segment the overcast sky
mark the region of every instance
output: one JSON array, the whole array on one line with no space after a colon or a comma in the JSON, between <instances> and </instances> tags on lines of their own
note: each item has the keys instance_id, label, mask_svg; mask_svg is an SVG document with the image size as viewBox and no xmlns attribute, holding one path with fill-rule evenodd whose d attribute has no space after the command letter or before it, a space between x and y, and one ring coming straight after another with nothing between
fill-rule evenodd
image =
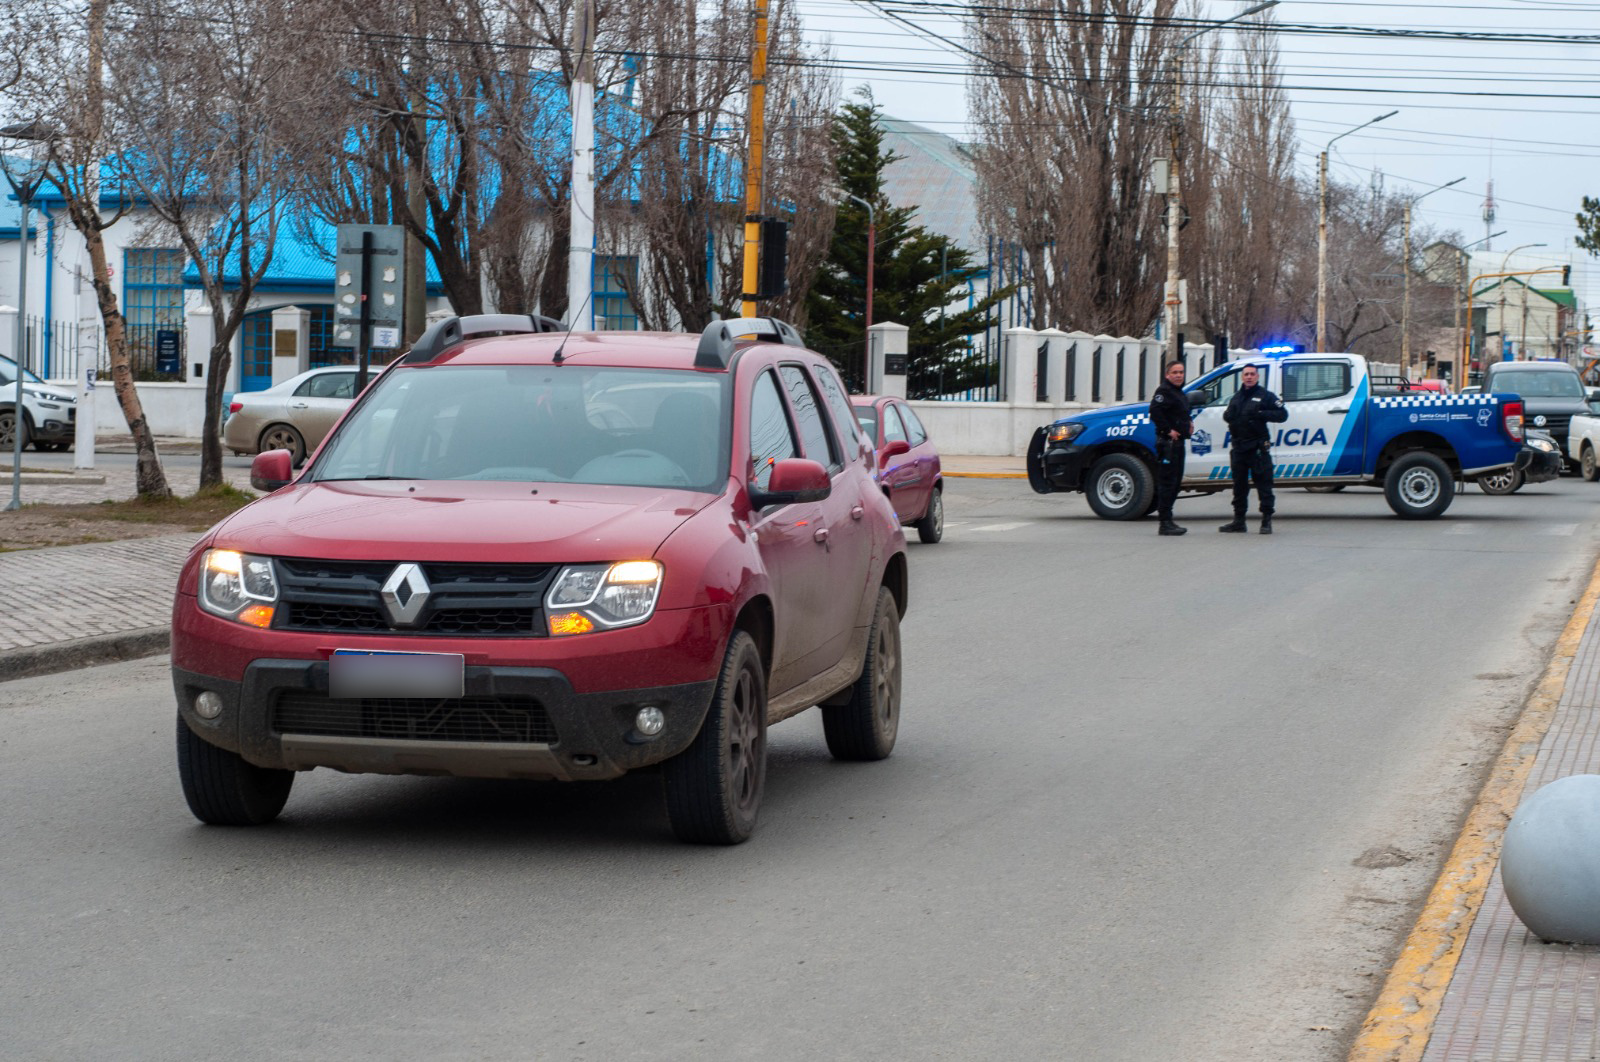
<instances>
[{"instance_id":1,"label":"overcast sky","mask_svg":"<svg viewBox=\"0 0 1600 1062\"><path fill-rule=\"evenodd\" d=\"M1474 260L1480 271L1497 269L1505 253L1522 244L1546 243L1512 258L1512 269L1573 263L1574 285L1592 314L1600 309L1600 263L1575 246L1573 217L1584 194L1600 194L1600 3L1571 0L1465 0L1461 3L1363 0L1284 0L1276 7L1283 81L1294 110L1302 173L1314 181L1317 156L1333 136L1393 109L1400 113L1333 146L1329 174L1339 181L1368 181L1380 170L1390 191L1422 193L1460 177L1466 179L1417 203L1416 223L1459 232L1465 243L1488 235L1482 215L1488 181L1493 178L1496 215L1492 252ZM943 37L963 41L960 23L952 14L972 0L797 0L811 39L831 42L845 90L868 82L886 113L966 138L965 55L884 15L885 10ZM1231 0L1207 0L1209 15L1225 19L1252 5ZM1420 36L1375 37L1345 34L1336 27L1423 32ZM1590 42L1496 40L1507 35L1590 36ZM1440 39L1425 34L1477 34L1489 39ZM1029 0L979 0L999 6L1021 5ZM1236 42L1224 36L1224 60Z\"/></svg>"}]
</instances>

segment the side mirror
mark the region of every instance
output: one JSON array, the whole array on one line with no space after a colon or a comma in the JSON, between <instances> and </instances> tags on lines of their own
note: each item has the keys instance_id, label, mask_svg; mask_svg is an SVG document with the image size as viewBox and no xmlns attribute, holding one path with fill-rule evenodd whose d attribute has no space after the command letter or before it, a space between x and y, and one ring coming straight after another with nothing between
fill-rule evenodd
<instances>
[{"instance_id":1,"label":"side mirror","mask_svg":"<svg viewBox=\"0 0 1600 1062\"><path fill-rule=\"evenodd\" d=\"M891 458L908 453L911 447L907 440L894 440L887 443L880 457L880 466L886 465Z\"/></svg>"},{"instance_id":2,"label":"side mirror","mask_svg":"<svg viewBox=\"0 0 1600 1062\"><path fill-rule=\"evenodd\" d=\"M789 458L774 463L766 491L752 487L748 490L752 506L758 509L770 506L823 500L831 494L831 483L827 470L817 462L801 458Z\"/></svg>"},{"instance_id":3,"label":"side mirror","mask_svg":"<svg viewBox=\"0 0 1600 1062\"><path fill-rule=\"evenodd\" d=\"M250 481L252 488L261 491L271 492L289 484L293 478L291 452L285 448L259 453L252 461Z\"/></svg>"},{"instance_id":4,"label":"side mirror","mask_svg":"<svg viewBox=\"0 0 1600 1062\"><path fill-rule=\"evenodd\" d=\"M1196 389L1192 391L1186 392L1188 406L1191 411L1197 409L1201 408L1207 405L1207 396L1203 390Z\"/></svg>"}]
</instances>

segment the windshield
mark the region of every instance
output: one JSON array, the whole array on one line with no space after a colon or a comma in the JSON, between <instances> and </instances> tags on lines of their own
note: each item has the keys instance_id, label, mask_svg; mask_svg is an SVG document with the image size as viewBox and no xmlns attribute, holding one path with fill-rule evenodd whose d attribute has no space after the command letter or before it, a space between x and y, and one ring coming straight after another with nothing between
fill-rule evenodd
<instances>
[{"instance_id":1,"label":"windshield","mask_svg":"<svg viewBox=\"0 0 1600 1062\"><path fill-rule=\"evenodd\" d=\"M683 371L579 366L447 366L404 368L383 373L367 398L340 427L309 475L314 480L406 479L584 483L676 488L716 493L728 479L730 430L726 427L726 376Z\"/></svg>"},{"instance_id":2,"label":"windshield","mask_svg":"<svg viewBox=\"0 0 1600 1062\"><path fill-rule=\"evenodd\" d=\"M1543 397L1582 398L1586 396L1581 381L1574 371L1551 369L1495 373L1489 390L1519 394L1523 397Z\"/></svg>"},{"instance_id":3,"label":"windshield","mask_svg":"<svg viewBox=\"0 0 1600 1062\"><path fill-rule=\"evenodd\" d=\"M14 384L16 380L16 363L8 358L0 357L0 385L5 383ZM43 380L30 370L23 369L23 378L26 383L44 384Z\"/></svg>"}]
</instances>

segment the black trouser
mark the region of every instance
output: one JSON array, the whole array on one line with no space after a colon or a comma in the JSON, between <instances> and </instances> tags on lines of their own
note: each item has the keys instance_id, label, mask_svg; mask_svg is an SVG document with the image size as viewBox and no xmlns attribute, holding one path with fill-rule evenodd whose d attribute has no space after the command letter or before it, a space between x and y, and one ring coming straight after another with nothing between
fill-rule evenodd
<instances>
[{"instance_id":1,"label":"black trouser","mask_svg":"<svg viewBox=\"0 0 1600 1062\"><path fill-rule=\"evenodd\" d=\"M1233 487L1233 508L1236 518L1242 518L1248 509L1250 482L1253 477L1259 495L1260 511L1263 516L1272 516L1275 506L1272 465L1269 450L1259 446L1246 450L1233 449L1230 453L1230 458Z\"/></svg>"},{"instance_id":2,"label":"black trouser","mask_svg":"<svg viewBox=\"0 0 1600 1062\"><path fill-rule=\"evenodd\" d=\"M1184 440L1158 441L1157 449L1156 492L1158 517L1164 522L1172 520L1174 503L1183 478L1186 450Z\"/></svg>"}]
</instances>

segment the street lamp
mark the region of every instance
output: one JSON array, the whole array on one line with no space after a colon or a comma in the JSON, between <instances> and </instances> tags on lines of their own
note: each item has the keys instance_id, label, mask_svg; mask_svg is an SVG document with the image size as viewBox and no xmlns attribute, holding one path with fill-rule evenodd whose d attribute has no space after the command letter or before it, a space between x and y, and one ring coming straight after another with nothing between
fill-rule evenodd
<instances>
[{"instance_id":1,"label":"street lamp","mask_svg":"<svg viewBox=\"0 0 1600 1062\"><path fill-rule=\"evenodd\" d=\"M1409 377L1410 366L1409 345L1409 327L1412 209L1414 204L1426 196L1460 183L1466 179L1462 177L1424 192L1407 200L1405 205L1404 222L1403 267L1404 284L1402 322L1401 376Z\"/></svg>"},{"instance_id":2,"label":"street lamp","mask_svg":"<svg viewBox=\"0 0 1600 1062\"><path fill-rule=\"evenodd\" d=\"M1178 344L1178 331L1180 272L1179 239L1181 204L1179 166L1179 144L1181 133L1181 76L1184 51L1191 40L1205 33L1277 6L1279 0L1265 0L1227 19L1209 24L1183 37L1175 49L1171 112L1169 118L1171 159L1168 168L1167 209L1167 287L1164 312L1164 325L1170 360L1181 360L1183 353Z\"/></svg>"},{"instance_id":3,"label":"street lamp","mask_svg":"<svg viewBox=\"0 0 1600 1062\"><path fill-rule=\"evenodd\" d=\"M1546 247L1546 243L1539 242L1521 245L1505 253L1500 270L1500 295L1497 313L1497 333L1500 337L1501 357L1504 358L1506 335L1504 319L1505 309L1506 275L1510 256L1518 251L1538 247ZM1526 287L1524 283L1523 299L1526 304Z\"/></svg>"},{"instance_id":4,"label":"street lamp","mask_svg":"<svg viewBox=\"0 0 1600 1062\"><path fill-rule=\"evenodd\" d=\"M1470 345L1462 328L1462 303L1466 296L1467 267L1470 259L1469 249L1503 234L1507 230L1501 230L1457 249L1457 262L1458 272L1456 284L1458 297L1455 301L1455 345L1456 355L1454 368L1456 388L1458 393L1466 386L1470 360ZM1469 319L1466 326L1472 327Z\"/></svg>"},{"instance_id":5,"label":"street lamp","mask_svg":"<svg viewBox=\"0 0 1600 1062\"><path fill-rule=\"evenodd\" d=\"M862 205L868 212L869 221L867 238L865 312L866 343L870 344L870 329L872 324L875 248L875 213L872 204L864 198L848 193L843 193L846 197Z\"/></svg>"},{"instance_id":6,"label":"street lamp","mask_svg":"<svg viewBox=\"0 0 1600 1062\"><path fill-rule=\"evenodd\" d=\"M1316 351L1326 353L1326 289L1327 267L1327 178L1329 153L1334 143L1345 137L1397 114L1397 109L1391 111L1352 128L1331 139L1319 157L1319 230L1318 285L1316 329Z\"/></svg>"},{"instance_id":7,"label":"street lamp","mask_svg":"<svg viewBox=\"0 0 1600 1062\"><path fill-rule=\"evenodd\" d=\"M20 488L22 440L24 431L23 380L26 357L26 334L29 212L32 201L47 172L48 154L35 173L31 168L24 174L14 174L11 163L0 163L0 167L20 206L19 237L19 271L18 310L15 331L14 359L16 368L15 389L13 401L13 461L11 498L4 511L21 509ZM28 124L0 127L0 138L50 143L55 140L57 132L37 120Z\"/></svg>"}]
</instances>

